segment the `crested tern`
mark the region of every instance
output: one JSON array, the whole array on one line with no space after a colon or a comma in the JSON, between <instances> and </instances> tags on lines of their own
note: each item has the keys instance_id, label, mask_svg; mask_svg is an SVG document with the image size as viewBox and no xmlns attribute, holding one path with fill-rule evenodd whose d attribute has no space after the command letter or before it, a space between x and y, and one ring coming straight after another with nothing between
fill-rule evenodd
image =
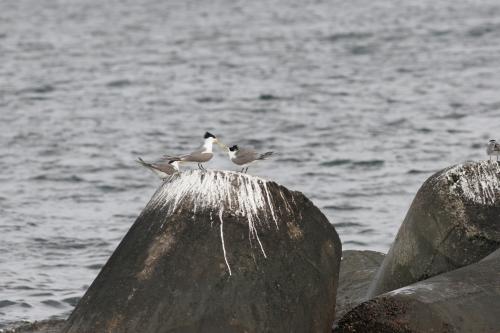
<instances>
[{"instance_id":1,"label":"crested tern","mask_svg":"<svg viewBox=\"0 0 500 333\"><path fill-rule=\"evenodd\" d=\"M228 155L230 160L235 164L242 167L241 172L247 172L249 165L259 160L264 160L273 155L275 153L271 151L260 154L252 148L239 148L236 144L231 147L227 148Z\"/></svg>"},{"instance_id":2,"label":"crested tern","mask_svg":"<svg viewBox=\"0 0 500 333\"><path fill-rule=\"evenodd\" d=\"M138 157L137 162L141 165L147 168L153 172L157 175L162 179L166 179L169 176L175 173L180 171L179 166L179 162L175 160L166 161L162 161L151 163L145 162L142 158Z\"/></svg>"},{"instance_id":3,"label":"crested tern","mask_svg":"<svg viewBox=\"0 0 500 333\"><path fill-rule=\"evenodd\" d=\"M203 167L202 163L206 162L212 159L213 155L212 149L213 147L213 143L218 143L218 140L216 136L208 132L206 132L204 136L204 142L202 146L198 149L188 154L175 156L169 155L165 155L162 159L178 161L181 163L187 162L191 162L198 163L198 167L202 170L207 170Z\"/></svg>"}]
</instances>

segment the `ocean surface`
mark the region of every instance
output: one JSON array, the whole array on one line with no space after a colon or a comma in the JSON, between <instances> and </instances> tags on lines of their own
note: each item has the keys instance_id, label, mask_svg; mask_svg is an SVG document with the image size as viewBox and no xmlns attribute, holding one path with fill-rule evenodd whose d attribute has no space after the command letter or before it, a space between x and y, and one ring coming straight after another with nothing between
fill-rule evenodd
<instances>
[{"instance_id":1,"label":"ocean surface","mask_svg":"<svg viewBox=\"0 0 500 333\"><path fill-rule=\"evenodd\" d=\"M485 159L485 145L490 138L500 138L500 4L499 0L469 1L442 0L402 1L393 0L313 1L283 0L262 1L62 0L58 1L0 0L0 329L19 321L67 317L161 182L133 161L138 155L149 161L167 153L186 152L200 144L206 129L218 135L223 142L278 152L277 157L250 168L249 172L304 192L327 216L341 237L344 249L367 249L387 251L420 184L435 171L466 160ZM220 150L206 168L234 169Z\"/></svg>"}]
</instances>

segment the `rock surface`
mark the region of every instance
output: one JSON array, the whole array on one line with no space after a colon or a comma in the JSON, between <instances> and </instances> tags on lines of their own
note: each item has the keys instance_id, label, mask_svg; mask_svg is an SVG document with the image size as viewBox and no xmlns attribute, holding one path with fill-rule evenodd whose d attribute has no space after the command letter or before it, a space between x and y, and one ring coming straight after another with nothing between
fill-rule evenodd
<instances>
[{"instance_id":1,"label":"rock surface","mask_svg":"<svg viewBox=\"0 0 500 333\"><path fill-rule=\"evenodd\" d=\"M42 321L38 321L31 323L24 324L12 329L5 330L5 333L60 333L64 326L65 322L64 320L44 320Z\"/></svg>"},{"instance_id":2,"label":"rock surface","mask_svg":"<svg viewBox=\"0 0 500 333\"><path fill-rule=\"evenodd\" d=\"M159 188L72 313L63 333L128 332L329 332L334 318L335 301L341 251L338 235L326 218L305 196L263 179L239 173L216 171L190 171L171 177Z\"/></svg>"},{"instance_id":3,"label":"rock surface","mask_svg":"<svg viewBox=\"0 0 500 333\"><path fill-rule=\"evenodd\" d=\"M446 273L382 295L360 305L349 312L342 318L334 332L339 333L357 332L410 333L426 333L430 332L449 333L495 333L500 332L500 249L493 254L477 263Z\"/></svg>"},{"instance_id":4,"label":"rock surface","mask_svg":"<svg viewBox=\"0 0 500 333\"><path fill-rule=\"evenodd\" d=\"M368 296L372 297L410 284L446 272L477 262L500 246L500 165L492 160L482 162L468 162L448 168L431 176L418 191L392 246L384 260L370 289Z\"/></svg>"},{"instance_id":5,"label":"rock surface","mask_svg":"<svg viewBox=\"0 0 500 333\"><path fill-rule=\"evenodd\" d=\"M336 304L335 323L348 311L357 305L367 300L366 295L370 284L385 255L379 252L371 251L346 250L342 252L342 258L340 266L340 270Z\"/></svg>"}]
</instances>

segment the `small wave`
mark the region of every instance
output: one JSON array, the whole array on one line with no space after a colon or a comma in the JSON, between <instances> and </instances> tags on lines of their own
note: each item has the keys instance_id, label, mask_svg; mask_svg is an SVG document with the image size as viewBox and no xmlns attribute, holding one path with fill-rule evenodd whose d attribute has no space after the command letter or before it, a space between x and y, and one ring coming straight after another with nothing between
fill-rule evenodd
<instances>
[{"instance_id":1,"label":"small wave","mask_svg":"<svg viewBox=\"0 0 500 333\"><path fill-rule=\"evenodd\" d=\"M417 128L416 131L420 133L431 133L432 131L433 130L425 127L422 128Z\"/></svg>"},{"instance_id":2,"label":"small wave","mask_svg":"<svg viewBox=\"0 0 500 333\"><path fill-rule=\"evenodd\" d=\"M42 94L49 93L55 91L55 87L51 85L47 84L46 84L38 86L30 87L20 90L19 93L24 94L31 94L29 93Z\"/></svg>"},{"instance_id":3,"label":"small wave","mask_svg":"<svg viewBox=\"0 0 500 333\"><path fill-rule=\"evenodd\" d=\"M56 308L60 308L64 307L64 305L58 301L50 299L48 300L44 300L40 302L48 306Z\"/></svg>"},{"instance_id":4,"label":"small wave","mask_svg":"<svg viewBox=\"0 0 500 333\"><path fill-rule=\"evenodd\" d=\"M337 159L329 161L320 163L321 166L337 166L341 165L350 164L352 161L349 159Z\"/></svg>"},{"instance_id":5,"label":"small wave","mask_svg":"<svg viewBox=\"0 0 500 333\"><path fill-rule=\"evenodd\" d=\"M75 307L81 298L82 297L68 297L70 298L66 298L61 301L65 303L66 303L74 307L74 305Z\"/></svg>"},{"instance_id":6,"label":"small wave","mask_svg":"<svg viewBox=\"0 0 500 333\"><path fill-rule=\"evenodd\" d=\"M442 36L449 35L452 31L453 30L431 30L430 33L431 36L439 36L437 37Z\"/></svg>"},{"instance_id":7,"label":"small wave","mask_svg":"<svg viewBox=\"0 0 500 333\"><path fill-rule=\"evenodd\" d=\"M351 241L346 241L342 243L345 245L350 244L348 245L364 246L368 245L368 244L364 242L349 240Z\"/></svg>"},{"instance_id":8,"label":"small wave","mask_svg":"<svg viewBox=\"0 0 500 333\"><path fill-rule=\"evenodd\" d=\"M333 223L334 226L338 228L358 227L361 227L362 225L362 224L354 222L341 222L339 223Z\"/></svg>"},{"instance_id":9,"label":"small wave","mask_svg":"<svg viewBox=\"0 0 500 333\"><path fill-rule=\"evenodd\" d=\"M354 165L352 166L369 167L377 167L381 166L386 162L382 160L366 160L364 161L358 161L351 163Z\"/></svg>"},{"instance_id":10,"label":"small wave","mask_svg":"<svg viewBox=\"0 0 500 333\"><path fill-rule=\"evenodd\" d=\"M0 300L0 308L5 307L11 306L17 304L16 302L13 302L9 300Z\"/></svg>"},{"instance_id":11,"label":"small wave","mask_svg":"<svg viewBox=\"0 0 500 333\"><path fill-rule=\"evenodd\" d=\"M106 193L111 192L121 192L126 191L126 188L113 186L109 185L98 185L97 188L98 189L101 191Z\"/></svg>"},{"instance_id":12,"label":"small wave","mask_svg":"<svg viewBox=\"0 0 500 333\"><path fill-rule=\"evenodd\" d=\"M413 169L409 169L411 170L407 171L407 174L423 174L432 173L435 171L429 170L425 170Z\"/></svg>"},{"instance_id":13,"label":"small wave","mask_svg":"<svg viewBox=\"0 0 500 333\"><path fill-rule=\"evenodd\" d=\"M85 267L91 270L98 270L102 268L102 264L91 264L93 265L88 265Z\"/></svg>"},{"instance_id":14,"label":"small wave","mask_svg":"<svg viewBox=\"0 0 500 333\"><path fill-rule=\"evenodd\" d=\"M330 41L335 42L349 40L356 40L365 39L373 37L373 33L363 32L345 32L341 33L336 33L326 38Z\"/></svg>"},{"instance_id":15,"label":"small wave","mask_svg":"<svg viewBox=\"0 0 500 333\"><path fill-rule=\"evenodd\" d=\"M468 114L467 113L463 113L454 112L447 114L436 118L440 119L461 119L468 116Z\"/></svg>"},{"instance_id":16,"label":"small wave","mask_svg":"<svg viewBox=\"0 0 500 333\"><path fill-rule=\"evenodd\" d=\"M272 100L277 100L281 99L280 97L270 94L260 94L259 97L260 100L267 100L265 101Z\"/></svg>"},{"instance_id":17,"label":"small wave","mask_svg":"<svg viewBox=\"0 0 500 333\"><path fill-rule=\"evenodd\" d=\"M126 79L119 79L121 80L116 80L108 82L106 85L108 87L115 88L119 88L131 85L132 83L130 80Z\"/></svg>"},{"instance_id":18,"label":"small wave","mask_svg":"<svg viewBox=\"0 0 500 333\"><path fill-rule=\"evenodd\" d=\"M478 26L472 28L467 31L467 35L470 37L481 37L485 35L500 29L500 25L496 24L487 24Z\"/></svg>"},{"instance_id":19,"label":"small wave","mask_svg":"<svg viewBox=\"0 0 500 333\"><path fill-rule=\"evenodd\" d=\"M41 297L53 296L54 294L49 292L45 292L43 293L37 293L31 294L28 296Z\"/></svg>"},{"instance_id":20,"label":"small wave","mask_svg":"<svg viewBox=\"0 0 500 333\"><path fill-rule=\"evenodd\" d=\"M42 174L34 177L31 177L30 180L44 181L48 181L67 182L82 182L85 180L84 179L76 175L72 175L67 177L60 177Z\"/></svg>"},{"instance_id":21,"label":"small wave","mask_svg":"<svg viewBox=\"0 0 500 333\"><path fill-rule=\"evenodd\" d=\"M407 119L405 118L402 118L392 121L386 123L387 126L399 126L407 122Z\"/></svg>"},{"instance_id":22,"label":"small wave","mask_svg":"<svg viewBox=\"0 0 500 333\"><path fill-rule=\"evenodd\" d=\"M349 52L353 55L366 55L374 53L376 51L376 47L371 45L354 45L356 46L349 47Z\"/></svg>"},{"instance_id":23,"label":"small wave","mask_svg":"<svg viewBox=\"0 0 500 333\"><path fill-rule=\"evenodd\" d=\"M220 103L224 102L224 98L220 97L200 97L195 99L198 103L204 103L202 104L209 103Z\"/></svg>"},{"instance_id":24,"label":"small wave","mask_svg":"<svg viewBox=\"0 0 500 333\"><path fill-rule=\"evenodd\" d=\"M347 205L329 205L322 208L327 209L343 211L350 211L366 209L366 207L360 206L353 206L349 205L345 204Z\"/></svg>"}]
</instances>

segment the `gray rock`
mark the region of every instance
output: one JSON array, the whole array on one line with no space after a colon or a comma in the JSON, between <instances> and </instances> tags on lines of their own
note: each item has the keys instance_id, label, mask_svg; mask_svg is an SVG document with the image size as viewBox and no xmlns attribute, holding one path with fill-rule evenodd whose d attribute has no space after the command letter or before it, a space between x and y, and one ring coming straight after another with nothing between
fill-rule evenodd
<instances>
[{"instance_id":1,"label":"gray rock","mask_svg":"<svg viewBox=\"0 0 500 333\"><path fill-rule=\"evenodd\" d=\"M37 321L30 323L23 324L15 328L5 330L5 333L60 333L66 321L62 320L44 320L42 321Z\"/></svg>"},{"instance_id":2,"label":"gray rock","mask_svg":"<svg viewBox=\"0 0 500 333\"><path fill-rule=\"evenodd\" d=\"M497 162L485 161L481 162L468 162L448 168L432 176L422 185L413 202L390 250L385 258L369 291L370 297L411 284L415 282L477 262L500 246L500 167Z\"/></svg>"},{"instance_id":3,"label":"gray rock","mask_svg":"<svg viewBox=\"0 0 500 333\"><path fill-rule=\"evenodd\" d=\"M372 251L346 250L342 252L342 258L340 266L340 270L336 304L335 323L348 311L359 304L367 300L367 292L370 284L385 255L383 253Z\"/></svg>"},{"instance_id":4,"label":"gray rock","mask_svg":"<svg viewBox=\"0 0 500 333\"><path fill-rule=\"evenodd\" d=\"M337 233L322 213L302 193L290 191L276 183L240 173L215 171L202 172L192 171L176 175L165 182L155 194L76 307L63 331L67 333L128 332L158 333L163 332L328 332L333 322L341 248Z\"/></svg>"},{"instance_id":5,"label":"gray rock","mask_svg":"<svg viewBox=\"0 0 500 333\"><path fill-rule=\"evenodd\" d=\"M479 262L396 290L379 296L358 306L346 314L340 321L334 332L339 333L357 332L410 333L446 332L461 333L500 333L500 249L492 255Z\"/></svg>"}]
</instances>

